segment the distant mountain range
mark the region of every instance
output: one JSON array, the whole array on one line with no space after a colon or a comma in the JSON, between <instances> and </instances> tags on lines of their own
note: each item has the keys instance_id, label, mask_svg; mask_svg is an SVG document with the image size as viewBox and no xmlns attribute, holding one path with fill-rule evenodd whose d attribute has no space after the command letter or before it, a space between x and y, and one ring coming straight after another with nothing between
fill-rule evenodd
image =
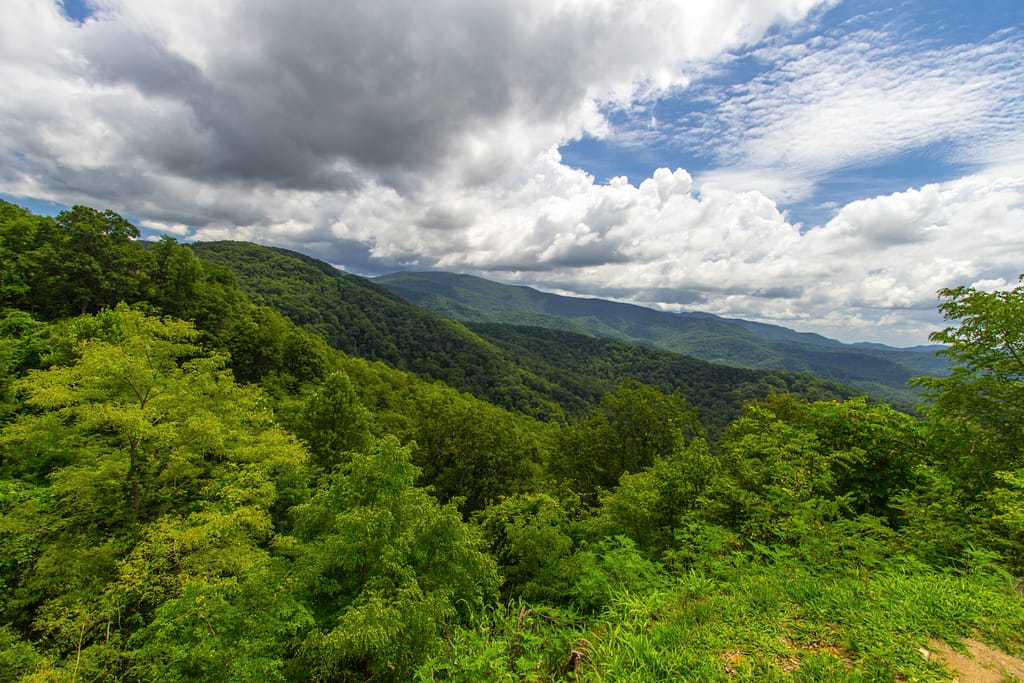
<instances>
[{"instance_id":1,"label":"distant mountain range","mask_svg":"<svg viewBox=\"0 0 1024 683\"><path fill-rule=\"evenodd\" d=\"M637 380L668 393L679 391L698 413L705 426L714 433L739 416L745 401L761 399L771 392L788 392L806 400L844 399L856 393L847 386L799 372L731 367L637 344L561 329L509 324L464 324L412 304L371 280L345 273L311 257L286 250L241 242L203 242L190 245L199 258L232 271L238 284L256 303L269 306L304 327L320 334L329 344L351 355L382 362L470 393L499 406L545 419L582 415L600 402L602 396L626 380ZM480 279L481 286L504 287ZM521 323L521 317L509 313L507 317Z\"/></svg>"},{"instance_id":2,"label":"distant mountain range","mask_svg":"<svg viewBox=\"0 0 1024 683\"><path fill-rule=\"evenodd\" d=\"M918 400L917 390L908 383L911 378L924 375L941 376L949 371L945 360L934 352L940 347L895 348L873 343L847 344L812 333L801 333L784 327L696 312L678 314L599 299L558 296L522 286L511 286L476 277L443 272L402 272L380 277L374 280L413 304L463 323L499 323L539 327L619 340L688 355L711 362L746 368L801 371L851 386L874 397L902 405L914 405Z\"/></svg>"}]
</instances>

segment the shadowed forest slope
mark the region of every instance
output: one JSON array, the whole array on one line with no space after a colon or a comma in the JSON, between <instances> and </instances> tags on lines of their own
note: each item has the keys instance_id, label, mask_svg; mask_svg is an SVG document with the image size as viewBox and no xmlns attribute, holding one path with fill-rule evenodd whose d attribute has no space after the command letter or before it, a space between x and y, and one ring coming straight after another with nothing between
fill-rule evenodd
<instances>
[{"instance_id":1,"label":"shadowed forest slope","mask_svg":"<svg viewBox=\"0 0 1024 683\"><path fill-rule=\"evenodd\" d=\"M947 362L934 354L935 348L899 349L873 344L845 344L814 334L800 333L783 327L698 313L673 313L599 299L568 297L541 292L528 287L506 285L471 276L440 272L401 272L374 279L411 302L445 316L465 322L508 323L544 327L621 340L685 354L711 362L749 368L800 371L845 384L883 400L912 406L918 399L917 391L908 384L911 377L946 374Z\"/></svg>"}]
</instances>

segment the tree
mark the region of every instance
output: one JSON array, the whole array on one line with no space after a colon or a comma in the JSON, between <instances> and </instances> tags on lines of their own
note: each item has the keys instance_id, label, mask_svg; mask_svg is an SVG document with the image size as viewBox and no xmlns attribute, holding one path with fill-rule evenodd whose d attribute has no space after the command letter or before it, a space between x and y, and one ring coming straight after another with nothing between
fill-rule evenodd
<instances>
[{"instance_id":1,"label":"tree","mask_svg":"<svg viewBox=\"0 0 1024 683\"><path fill-rule=\"evenodd\" d=\"M166 314L181 318L194 318L198 311L197 300L207 294L204 281L205 275L204 265L195 255L189 247L178 244L175 239L166 236L150 247L155 267L150 279L147 299L158 306Z\"/></svg>"},{"instance_id":2,"label":"tree","mask_svg":"<svg viewBox=\"0 0 1024 683\"><path fill-rule=\"evenodd\" d=\"M543 493L513 495L474 514L474 521L482 531L490 547L490 551L500 564L505 578L504 590L511 596L531 601L559 602L567 599L573 577L571 555L577 546L573 534L575 501L563 502Z\"/></svg>"},{"instance_id":3,"label":"tree","mask_svg":"<svg viewBox=\"0 0 1024 683\"><path fill-rule=\"evenodd\" d=\"M423 472L419 483L430 487L441 502L462 498L462 508L467 515L506 495L522 490L529 478L537 447L508 411L440 386L424 386L417 404L418 422L412 437L415 442L413 449L413 461Z\"/></svg>"},{"instance_id":4,"label":"tree","mask_svg":"<svg viewBox=\"0 0 1024 683\"><path fill-rule=\"evenodd\" d=\"M0 426L4 425L19 406L13 386L15 380L30 369L39 368L43 356L49 349L50 344L49 339L50 326L35 319L29 314L19 310L7 310L0 313ZM3 453L0 451L0 468L3 464Z\"/></svg>"},{"instance_id":5,"label":"tree","mask_svg":"<svg viewBox=\"0 0 1024 683\"><path fill-rule=\"evenodd\" d=\"M799 548L806 556L834 554L849 557L856 545L852 536L861 535L878 541L891 535L893 529L902 523L900 497L912 484L911 467L929 451L919 421L883 405L871 405L863 397L843 402L802 403L785 394L747 405L743 416L730 425L717 446L722 468L706 488L694 513L695 518L729 529L758 544L783 544Z\"/></svg>"},{"instance_id":6,"label":"tree","mask_svg":"<svg viewBox=\"0 0 1024 683\"><path fill-rule=\"evenodd\" d=\"M1011 290L987 292L970 287L945 288L938 293L945 299L938 307L946 319L957 323L931 335L930 340L948 345L941 353L950 358L953 366L950 376L943 378L922 378L917 381L925 387L931 415L945 418L969 420L986 430L998 442L999 456L992 463L978 463L989 473L1019 462L1024 434L1024 283Z\"/></svg>"},{"instance_id":7,"label":"tree","mask_svg":"<svg viewBox=\"0 0 1024 683\"><path fill-rule=\"evenodd\" d=\"M35 251L38 245L37 240L40 234L53 229L46 226L53 223L52 218L34 216L28 210L9 203L0 201L0 307L8 307L29 308L32 304L32 282L39 270L38 255Z\"/></svg>"},{"instance_id":8,"label":"tree","mask_svg":"<svg viewBox=\"0 0 1024 683\"><path fill-rule=\"evenodd\" d=\"M295 677L304 680L409 680L416 665L430 653L446 624L469 613L493 597L499 583L495 563L481 549L481 541L474 529L464 522L454 505L440 506L425 490L415 487L418 469L410 463L410 452L389 436L365 453L357 453L322 480L320 489L309 502L295 508L295 533L302 544L297 569L306 602L316 620L316 627L310 632L298 654Z\"/></svg>"},{"instance_id":9,"label":"tree","mask_svg":"<svg viewBox=\"0 0 1024 683\"><path fill-rule=\"evenodd\" d=\"M345 459L343 453L363 451L370 446L371 414L360 402L349 378L344 372L336 372L327 377L323 384L316 387L306 396L299 414L293 421L292 431L307 444L315 463L325 471L329 471Z\"/></svg>"},{"instance_id":10,"label":"tree","mask_svg":"<svg viewBox=\"0 0 1024 683\"><path fill-rule=\"evenodd\" d=\"M235 385L221 355L211 354L195 344L196 331L184 321L154 318L120 304L117 308L59 323L54 334L53 367L32 371L14 383L32 412L23 412L0 433L0 447L8 455L0 470L5 494L0 501L0 577L5 591L0 616L39 643L40 649L86 678L104 677L125 664L132 632L149 622L155 609L197 585L221 590L267 563L266 546L286 509L304 500L308 477L306 454L296 440L275 427L258 389Z\"/></svg>"},{"instance_id":11,"label":"tree","mask_svg":"<svg viewBox=\"0 0 1024 683\"><path fill-rule=\"evenodd\" d=\"M602 398L601 405L576 425L564 430L560 451L553 460L552 470L571 484L577 492L594 502L598 489L610 489L617 484L622 474L639 472L660 457L667 457L674 451L679 440L705 435L703 429L695 414L678 392L668 395L634 380L628 380Z\"/></svg>"},{"instance_id":12,"label":"tree","mask_svg":"<svg viewBox=\"0 0 1024 683\"><path fill-rule=\"evenodd\" d=\"M140 234L137 228L124 218L110 210L100 212L88 207L76 206L59 214L54 222L44 224L47 230L41 233L37 256L39 270L33 286L35 303L43 317L54 318L99 311L102 307L111 307L121 301L136 302L144 299L147 276L151 269L151 257L137 240Z\"/></svg>"},{"instance_id":13,"label":"tree","mask_svg":"<svg viewBox=\"0 0 1024 683\"><path fill-rule=\"evenodd\" d=\"M288 664L312 625L311 613L297 600L289 563L265 558L230 581L211 582L202 580L189 580L178 595L161 603L155 611L152 621L133 635L130 641L130 680L188 683L195 681L263 681L267 683L285 681Z\"/></svg>"},{"instance_id":14,"label":"tree","mask_svg":"<svg viewBox=\"0 0 1024 683\"><path fill-rule=\"evenodd\" d=\"M94 317L77 319L64 325L58 334L76 357L72 364L33 372L15 385L27 395L26 404L43 412L26 417L8 431L6 442L31 445L45 422L51 434L61 423L73 428L67 436L77 439L84 437L93 448L77 448L72 461L81 459L86 452L100 451L109 463L111 452L123 454L123 474L117 478L125 482L128 514L138 517L145 501L151 501L150 487L167 478L188 480L189 463L174 447L182 422L202 414L203 403L182 404L182 396L214 395L232 380L222 373L225 358L202 353L195 343L196 331L185 322L150 318L123 305ZM56 475L50 468L41 468L38 462L24 462L22 466L45 478Z\"/></svg>"},{"instance_id":15,"label":"tree","mask_svg":"<svg viewBox=\"0 0 1024 683\"><path fill-rule=\"evenodd\" d=\"M686 518L702 504L705 491L719 473L721 466L719 459L710 453L707 442L701 438L694 438L687 443L681 440L669 456L656 458L652 464L641 472L623 474L614 490L602 493L598 513L592 524L598 536L625 536L631 539L638 549L654 559L661 559L663 553L672 548L677 531L683 526Z\"/></svg>"},{"instance_id":16,"label":"tree","mask_svg":"<svg viewBox=\"0 0 1024 683\"><path fill-rule=\"evenodd\" d=\"M957 562L972 544L997 548L1017 571L1024 567L1021 485L1024 477L1024 275L1015 289L987 292L969 286L941 290L940 312L953 324L930 336L933 341L949 345L940 352L953 361L950 376L918 378L917 382L924 386L932 455L915 470L919 485L900 500L910 524L908 535L922 554L936 562Z\"/></svg>"}]
</instances>

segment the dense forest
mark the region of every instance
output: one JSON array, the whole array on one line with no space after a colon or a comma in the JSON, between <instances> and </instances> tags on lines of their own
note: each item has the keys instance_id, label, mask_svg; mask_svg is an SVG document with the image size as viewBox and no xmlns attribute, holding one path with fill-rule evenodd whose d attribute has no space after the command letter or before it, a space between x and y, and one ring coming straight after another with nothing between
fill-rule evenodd
<instances>
[{"instance_id":1,"label":"dense forest","mask_svg":"<svg viewBox=\"0 0 1024 683\"><path fill-rule=\"evenodd\" d=\"M380 277L373 280L410 302L467 324L515 322L533 327L567 331L643 345L734 367L798 371L839 382L886 401L910 407L920 400L919 393L909 380L919 375L946 376L948 368L944 358L930 349L898 349L875 344L845 344L816 334L796 332L783 327L693 312L675 313L600 299L560 296L526 287L506 285L467 275L442 272L401 272Z\"/></svg>"},{"instance_id":2,"label":"dense forest","mask_svg":"<svg viewBox=\"0 0 1024 683\"><path fill-rule=\"evenodd\" d=\"M804 373L748 370L710 363L672 353L543 328L502 325L473 325L469 327L409 304L370 280L341 272L324 263L294 252L233 241L192 244L192 250L206 262L223 266L236 274L238 285L254 299L286 315L291 320L320 334L330 345L351 355L380 361L473 394L493 404L546 419L565 415L579 417L622 381L636 378L670 393L679 389L707 426L722 427L739 415L746 399L763 397L770 391L792 392L809 399L850 397L852 389Z\"/></svg>"},{"instance_id":3,"label":"dense forest","mask_svg":"<svg viewBox=\"0 0 1024 683\"><path fill-rule=\"evenodd\" d=\"M954 675L933 652L978 643L1015 656L1024 652L1024 283L1011 291L943 290L938 305L950 326L933 337L953 369L948 376L918 379L926 400L915 412L900 411L809 375L729 368L624 343L529 327L460 324L416 308L374 285L289 252L233 243L188 246L168 238L146 245L130 222L112 212L76 207L51 218L0 202L0 681L355 681L950 680Z\"/></svg>"}]
</instances>

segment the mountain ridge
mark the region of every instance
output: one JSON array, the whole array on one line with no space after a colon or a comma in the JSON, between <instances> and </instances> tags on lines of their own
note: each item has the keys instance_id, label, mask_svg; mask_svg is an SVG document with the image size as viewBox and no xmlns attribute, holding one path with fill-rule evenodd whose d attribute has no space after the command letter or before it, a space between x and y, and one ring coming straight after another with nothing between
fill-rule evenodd
<instances>
[{"instance_id":1,"label":"mountain ridge","mask_svg":"<svg viewBox=\"0 0 1024 683\"><path fill-rule=\"evenodd\" d=\"M779 326L698 312L672 313L636 305L595 298L571 297L547 293L523 285L507 285L469 275L435 271L406 272L380 276L373 280L414 304L463 323L501 323L536 326L619 340L688 355L704 360L739 367L807 372L823 378L847 384L875 397L909 406L919 401L918 393L908 382L915 376L945 374L946 361L935 356L933 349L899 348L867 342L848 344L813 333L799 332Z\"/></svg>"},{"instance_id":2,"label":"mountain ridge","mask_svg":"<svg viewBox=\"0 0 1024 683\"><path fill-rule=\"evenodd\" d=\"M679 389L713 430L738 416L745 401L762 398L772 392L794 393L812 400L845 398L854 394L850 388L803 373L721 367L699 359L618 340L604 340L573 330L547 330L541 325L523 328L501 323L483 326L465 324L414 305L370 279L346 273L305 254L243 242L206 242L190 245L200 259L233 272L239 286L256 303L269 306L298 324L320 334L330 345L351 355L379 361L431 380L438 380L500 406L546 419L583 414L621 381L638 377L668 393ZM564 360L552 365L554 355Z\"/></svg>"}]
</instances>

